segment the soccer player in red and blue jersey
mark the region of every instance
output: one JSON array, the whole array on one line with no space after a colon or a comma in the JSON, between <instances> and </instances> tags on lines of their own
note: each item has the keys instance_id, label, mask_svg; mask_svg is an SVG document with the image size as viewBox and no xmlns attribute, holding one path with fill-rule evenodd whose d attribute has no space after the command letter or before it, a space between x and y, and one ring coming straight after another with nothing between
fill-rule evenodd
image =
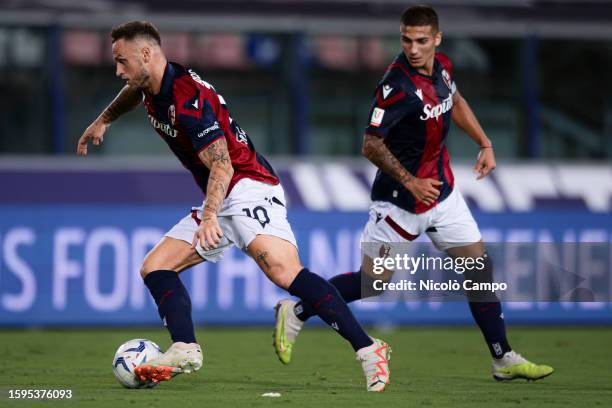
<instances>
[{"instance_id":1,"label":"soccer player in red and blue jersey","mask_svg":"<svg viewBox=\"0 0 612 408\"><path fill-rule=\"evenodd\" d=\"M364 139L363 155L378 167L371 195L370 217L361 236L364 252L360 272L339 275L330 280L337 288L347 303L362 298L362 279L372 276L372 260L380 255L381 250L390 248L389 243L411 242L422 234L427 234L437 248L454 257L482 259L484 270L468 270L463 275L477 282L492 282L492 264L486 253L479 229L454 181L446 145L446 140L451 121L464 130L478 146L479 152L475 168L479 179L487 176L496 166L492 143L487 137L465 99L461 96L453 79L453 69L450 59L436 50L442 39L435 10L428 6L415 6L407 9L401 17L400 36L403 51L388 68L376 90ZM517 378L538 379L551 375L553 368L531 363L512 350L507 339L501 304L495 295L485 291L472 291L468 295L470 310L484 337L493 359L492 376L499 381ZM275 335L275 350L283 363L290 362L294 342L305 320L313 315L313 310L302 302L283 300L277 305Z\"/></svg>"},{"instance_id":2,"label":"soccer player in red and blue jersey","mask_svg":"<svg viewBox=\"0 0 612 408\"><path fill-rule=\"evenodd\" d=\"M161 48L161 38L156 28L150 23L134 21L115 27L111 33L117 75L127 83L117 97L86 130L78 142L77 153L85 156L89 140L98 146L111 122L143 102L151 125L193 177L205 196L204 204L194 208L169 231L144 259L141 274L157 305L160 317L170 333L173 343L160 359L141 363L134 371L142 381L170 380L174 375L198 370L202 365L202 349L196 341L189 294L178 275L188 268L204 261L216 262L222 258L223 251L234 245L252 257L270 280L293 295L298 297L351 344L365 372L367 391L383 391L389 380L388 357L390 350L387 344L366 334L334 286L302 265L298 253L296 241L287 219L284 192L272 167L255 149L247 134L230 115L226 101L213 87L192 70L167 60Z\"/></svg>"}]
</instances>

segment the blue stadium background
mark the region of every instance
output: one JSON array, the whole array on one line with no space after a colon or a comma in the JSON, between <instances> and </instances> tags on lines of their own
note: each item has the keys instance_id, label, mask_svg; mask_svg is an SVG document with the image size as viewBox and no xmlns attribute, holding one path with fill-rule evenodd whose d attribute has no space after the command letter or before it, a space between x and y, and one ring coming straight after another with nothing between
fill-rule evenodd
<instances>
[{"instance_id":1,"label":"blue stadium background","mask_svg":"<svg viewBox=\"0 0 612 408\"><path fill-rule=\"evenodd\" d=\"M60 170L5 172L0 178L8 188L2 193L3 204L0 208L0 324L12 326L67 325L115 325L158 324L157 312L138 274L142 258L167 229L198 203L199 197L188 174L179 170L153 173L141 170L99 171ZM611 166L602 165L597 167L574 166L561 175L551 165L528 169L533 178L552 181L557 190L521 188L521 176L502 167L487 187L471 181L471 176L459 181L488 242L519 242L528 246L537 241L609 242L612 236L612 220L608 211L610 202L590 203L577 194L570 197L559 187L578 172L586 172L603 184L610 181ZM367 217L367 175L372 169L347 164L315 165L306 161L280 168L290 204L289 217L299 242L302 259L311 269L328 277L358 268L360 258L359 233ZM267 280L252 261L237 250L231 250L219 264L202 264L181 275L191 293L195 320L202 324L267 324L271 322L273 305L285 294ZM459 324L471 322L468 308L461 302L358 302L354 308L364 322L374 324ZM534 302L506 303L505 315L510 323L557 324L612 324L612 303L603 301L586 303L552 303ZM505 187L514 193L513 201L500 198ZM305 183L302 177L310 172L321 177ZM469 174L468 167L458 165L457 174ZM310 198L323 193L328 202ZM328 205L327 210L313 209L313 205ZM489 209L480 208L479 203L489 203ZM609 276L611 265L608 261L605 272ZM490 206L498 197L498 206ZM348 204L354 208L340 210Z\"/></svg>"}]
</instances>

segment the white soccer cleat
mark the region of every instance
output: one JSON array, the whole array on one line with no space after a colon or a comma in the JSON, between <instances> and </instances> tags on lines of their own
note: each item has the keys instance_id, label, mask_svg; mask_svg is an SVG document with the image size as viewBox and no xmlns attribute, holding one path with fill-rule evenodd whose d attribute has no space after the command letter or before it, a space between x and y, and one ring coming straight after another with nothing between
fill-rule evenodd
<instances>
[{"instance_id":1,"label":"white soccer cleat","mask_svg":"<svg viewBox=\"0 0 612 408\"><path fill-rule=\"evenodd\" d=\"M292 350L297 336L302 328L304 323L295 315L294 308L297 302L289 299L285 299L278 302L275 308L275 326L273 336L273 344L277 355L280 361L284 364L288 364L291 360Z\"/></svg>"},{"instance_id":2,"label":"white soccer cleat","mask_svg":"<svg viewBox=\"0 0 612 408\"><path fill-rule=\"evenodd\" d=\"M140 365L134 371L137 376L141 381L145 381L149 380L155 382L164 381L168 381L173 377L182 373L190 373L198 370L202 367L203 361L203 354L200 346L196 343L191 343L177 342L172 344L168 350L160 357Z\"/></svg>"},{"instance_id":3,"label":"white soccer cleat","mask_svg":"<svg viewBox=\"0 0 612 408\"><path fill-rule=\"evenodd\" d=\"M546 365L538 365L531 362L522 357L521 355L513 351L510 351L505 353L501 359L493 359L492 372L494 379L498 381L511 380L519 378L522 378L533 381L544 378L552 374L555 370L551 367Z\"/></svg>"},{"instance_id":4,"label":"white soccer cleat","mask_svg":"<svg viewBox=\"0 0 612 408\"><path fill-rule=\"evenodd\" d=\"M357 360L361 362L366 380L367 391L380 392L385 390L386 385L390 383L390 373L389 364L391 349L389 345L380 339L373 339L374 343L367 347L361 349L357 351Z\"/></svg>"}]
</instances>

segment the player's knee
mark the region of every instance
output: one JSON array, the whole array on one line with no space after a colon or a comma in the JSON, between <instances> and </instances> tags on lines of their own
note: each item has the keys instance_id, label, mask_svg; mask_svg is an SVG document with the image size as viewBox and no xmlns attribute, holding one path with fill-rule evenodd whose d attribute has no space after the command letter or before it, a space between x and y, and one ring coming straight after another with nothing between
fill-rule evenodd
<instances>
[{"instance_id":1,"label":"player's knee","mask_svg":"<svg viewBox=\"0 0 612 408\"><path fill-rule=\"evenodd\" d=\"M150 273L159 270L172 270L177 271L177 266L181 266L180 265L173 256L170 256L170 252L167 250L154 249L148 253L143 260L140 270L140 274L143 279Z\"/></svg>"},{"instance_id":2,"label":"player's knee","mask_svg":"<svg viewBox=\"0 0 612 408\"><path fill-rule=\"evenodd\" d=\"M146 256L140 268L140 274L143 279L150 273L155 271L157 270L166 269L168 268L164 268L150 256Z\"/></svg>"},{"instance_id":3,"label":"player's knee","mask_svg":"<svg viewBox=\"0 0 612 408\"><path fill-rule=\"evenodd\" d=\"M295 268L290 268L279 265L270 267L268 274L273 283L283 289L288 290L295 278L300 271Z\"/></svg>"},{"instance_id":4,"label":"player's knee","mask_svg":"<svg viewBox=\"0 0 612 408\"><path fill-rule=\"evenodd\" d=\"M177 272L173 268L165 267L157 265L156 265L152 263L143 262L140 269L140 274L142 279L146 279L144 278L149 274L153 272L162 270L165 271L172 271Z\"/></svg>"},{"instance_id":5,"label":"player's knee","mask_svg":"<svg viewBox=\"0 0 612 408\"><path fill-rule=\"evenodd\" d=\"M143 262L140 268L140 275L143 280L147 275L155 270L156 269L151 268L151 266L145 262Z\"/></svg>"}]
</instances>

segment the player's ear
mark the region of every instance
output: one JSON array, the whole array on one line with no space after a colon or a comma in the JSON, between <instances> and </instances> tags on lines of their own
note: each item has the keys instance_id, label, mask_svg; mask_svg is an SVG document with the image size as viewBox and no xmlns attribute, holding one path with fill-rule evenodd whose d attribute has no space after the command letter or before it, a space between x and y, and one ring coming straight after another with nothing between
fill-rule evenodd
<instances>
[{"instance_id":1,"label":"player's ear","mask_svg":"<svg viewBox=\"0 0 612 408\"><path fill-rule=\"evenodd\" d=\"M149 63L151 59L151 51L150 47L146 46L145 46L141 49L141 53L144 63Z\"/></svg>"},{"instance_id":2,"label":"player's ear","mask_svg":"<svg viewBox=\"0 0 612 408\"><path fill-rule=\"evenodd\" d=\"M442 39L443 33L440 31L439 31L434 34L434 41L435 47L436 47L440 46Z\"/></svg>"}]
</instances>

